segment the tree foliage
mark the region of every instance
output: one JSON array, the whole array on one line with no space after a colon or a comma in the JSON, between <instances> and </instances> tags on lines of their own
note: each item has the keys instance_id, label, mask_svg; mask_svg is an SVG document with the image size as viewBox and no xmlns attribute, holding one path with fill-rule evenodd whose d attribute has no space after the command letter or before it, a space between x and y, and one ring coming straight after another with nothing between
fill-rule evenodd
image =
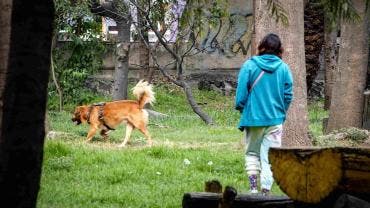
<instances>
[{"instance_id":1,"label":"tree foliage","mask_svg":"<svg viewBox=\"0 0 370 208\"><path fill-rule=\"evenodd\" d=\"M55 6L54 37L54 41L61 40L53 49L53 60L56 78L63 95L63 104L68 103L74 103L78 104L88 102L91 97L82 95L87 95L87 93L81 93L86 90L84 86L87 77L98 71L102 65L102 56L105 50L105 46L102 40L101 33L101 23L100 18L94 17L91 13L89 7L89 1L85 0L55 0ZM57 95L56 85L51 82L49 84L49 107L53 109L58 107L54 99Z\"/></svg>"},{"instance_id":2,"label":"tree foliage","mask_svg":"<svg viewBox=\"0 0 370 208\"><path fill-rule=\"evenodd\" d=\"M64 45L54 50L54 57L53 57L55 65L56 76L63 93L63 104L71 102L78 104L89 102L90 97L82 96L87 93L81 93L87 91L85 87L85 82L88 77L96 72L101 68L102 62L102 54L105 50L105 46L97 40L87 41L82 41L78 39L73 40L75 41L65 42ZM49 95L55 95L55 87L51 83L49 86Z\"/></svg>"},{"instance_id":3,"label":"tree foliage","mask_svg":"<svg viewBox=\"0 0 370 208\"><path fill-rule=\"evenodd\" d=\"M65 34L65 38L72 38L77 37L82 39L87 40L94 38L98 38L101 33L101 21L97 18L92 15L89 8L90 2L89 0L54 0L55 4L55 17L54 24L55 32L61 32Z\"/></svg>"},{"instance_id":4,"label":"tree foliage","mask_svg":"<svg viewBox=\"0 0 370 208\"><path fill-rule=\"evenodd\" d=\"M327 16L331 26L335 26L336 24L339 20L350 21L355 21L355 22L360 20L360 17L357 12L355 8L353 7L352 0L321 0L321 3Z\"/></svg>"},{"instance_id":5,"label":"tree foliage","mask_svg":"<svg viewBox=\"0 0 370 208\"><path fill-rule=\"evenodd\" d=\"M197 1L193 0L184 1L176 0L140 1L130 0L130 3L133 4L139 14L144 20L141 26L149 28L156 36L158 40L155 47L145 39L145 35L140 32L145 31L137 27L138 35L145 43L150 53L154 63L161 73L172 82L183 89L190 105L195 113L207 124L213 124L213 120L203 111L194 99L190 85L186 81L184 75L185 68L184 63L185 58L204 51L197 47L199 38L202 34L219 21L228 15L228 1L214 0L201 0ZM171 63L159 63L157 55L154 51L157 45L161 45L172 57ZM170 38L166 37L166 31L174 32L173 27L177 28L175 39L172 32ZM173 67L177 70L175 76L172 71Z\"/></svg>"}]
</instances>

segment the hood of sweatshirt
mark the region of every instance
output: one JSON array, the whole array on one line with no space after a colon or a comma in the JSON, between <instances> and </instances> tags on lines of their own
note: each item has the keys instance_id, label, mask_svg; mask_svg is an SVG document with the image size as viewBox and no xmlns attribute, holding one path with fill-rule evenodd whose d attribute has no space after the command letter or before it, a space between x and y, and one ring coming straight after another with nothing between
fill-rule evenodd
<instances>
[{"instance_id":1,"label":"hood of sweatshirt","mask_svg":"<svg viewBox=\"0 0 370 208\"><path fill-rule=\"evenodd\" d=\"M279 67L283 62L279 57L275 55L265 54L263 55L257 56L253 56L252 59L257 65L259 67L263 70L267 72L272 73L279 68Z\"/></svg>"}]
</instances>

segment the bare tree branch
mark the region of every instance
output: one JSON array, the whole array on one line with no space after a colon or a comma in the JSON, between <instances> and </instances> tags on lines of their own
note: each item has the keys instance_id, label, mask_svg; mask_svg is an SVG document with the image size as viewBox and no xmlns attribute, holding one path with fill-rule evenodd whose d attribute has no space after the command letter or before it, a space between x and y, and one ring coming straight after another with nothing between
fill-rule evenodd
<instances>
[{"instance_id":1,"label":"bare tree branch","mask_svg":"<svg viewBox=\"0 0 370 208\"><path fill-rule=\"evenodd\" d=\"M145 9L144 9L137 4L137 3L132 0L129 0L133 5L145 15L143 15L145 18L150 27L157 37L159 42L161 42L161 43L168 52L172 55L174 59L179 60L180 60L179 56L172 50L164 40L163 35L161 34L156 30L154 25L149 16L149 12L145 12Z\"/></svg>"},{"instance_id":2,"label":"bare tree branch","mask_svg":"<svg viewBox=\"0 0 370 208\"><path fill-rule=\"evenodd\" d=\"M138 24L134 23L137 29L138 34L141 39L145 45L148 49L154 64L164 77L165 77L170 81L184 90L187 100L195 113L207 124L212 124L214 123L211 117L204 113L201 108L195 100L190 85L185 81L183 73L183 66L184 58L193 50L196 43L196 39L200 33L194 34L194 23L190 25L189 29L185 34L181 34L177 36L177 40L180 38L183 40L190 34L193 34L194 36L191 40L191 44L186 47L185 52L181 54L184 42L180 41L175 42L173 48L170 48L170 44L165 40L164 36L166 29L161 33L157 30L150 16L150 10L148 11L143 8L137 4L134 0L129 0L136 8L139 13L140 11L141 17L145 18L146 22L151 30L153 31L157 38L155 45L161 44L170 54L173 59L174 60L164 66L159 64L158 57L154 52L149 42L142 33L142 30L138 29ZM167 66L173 65L172 63L176 64L177 77L174 77L166 70Z\"/></svg>"},{"instance_id":3,"label":"bare tree branch","mask_svg":"<svg viewBox=\"0 0 370 208\"><path fill-rule=\"evenodd\" d=\"M99 14L97 15L108 17L116 21L117 22L125 21L129 21L129 16L124 16L118 12L114 6L112 1L105 1L101 3L96 0L92 0L91 3L91 12L94 14Z\"/></svg>"}]
</instances>

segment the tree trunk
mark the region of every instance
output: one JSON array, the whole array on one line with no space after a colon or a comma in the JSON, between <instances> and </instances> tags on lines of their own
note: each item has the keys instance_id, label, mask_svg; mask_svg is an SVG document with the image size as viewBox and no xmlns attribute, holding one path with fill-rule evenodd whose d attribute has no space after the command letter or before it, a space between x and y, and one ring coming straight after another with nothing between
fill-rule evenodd
<instances>
[{"instance_id":1,"label":"tree trunk","mask_svg":"<svg viewBox=\"0 0 370 208\"><path fill-rule=\"evenodd\" d=\"M320 67L320 54L323 48L324 40L324 26L323 7L319 4L318 0L311 0L306 3L304 10L304 28L305 36L304 34L305 44L305 52L306 74L306 79L308 96L311 97L319 96L321 92L317 92L315 88L316 88L315 80L319 71Z\"/></svg>"},{"instance_id":2,"label":"tree trunk","mask_svg":"<svg viewBox=\"0 0 370 208\"><path fill-rule=\"evenodd\" d=\"M137 31L143 36L139 37L138 36L139 46L139 61L141 69L140 68L141 74L141 79L144 79L151 83L153 76L153 67L150 67L150 63L149 58L150 60L150 55L149 48L147 48L147 44L150 45L149 41L148 30L148 29L145 18L142 13L143 12L137 12L138 24ZM138 3L141 4L141 7L146 8L144 4L141 2Z\"/></svg>"},{"instance_id":3,"label":"tree trunk","mask_svg":"<svg viewBox=\"0 0 370 208\"><path fill-rule=\"evenodd\" d=\"M36 207L37 197L41 175L41 168L43 157L43 148L45 132L44 124L47 95L47 88L50 65L50 58L54 9L53 1L43 1L8 0L0 2L1 10L0 20L2 32L1 36L1 70L0 83L4 86L1 90L1 100L3 104L0 110L2 117L0 140L0 189L1 193L0 198L1 204L8 207ZM11 31L10 40L10 46L7 42L9 31ZM9 25L11 7L12 17L11 25ZM43 25L36 29L34 25ZM8 55L8 59L3 59Z\"/></svg>"},{"instance_id":4,"label":"tree trunk","mask_svg":"<svg viewBox=\"0 0 370 208\"><path fill-rule=\"evenodd\" d=\"M55 69L55 67L53 59L53 53L55 48L56 48L58 32L54 30L53 35L52 42L51 53L50 58L51 56L51 70L53 82L56 88L59 98L59 111L61 112L63 109L63 93L56 76Z\"/></svg>"},{"instance_id":5,"label":"tree trunk","mask_svg":"<svg viewBox=\"0 0 370 208\"><path fill-rule=\"evenodd\" d=\"M12 0L3 0L5 1L0 1L0 26L1 30L0 41L0 131L1 133L3 112L2 110L3 108L3 93L5 86L5 78L7 74L8 68L8 59L10 43L11 23L12 4Z\"/></svg>"},{"instance_id":6,"label":"tree trunk","mask_svg":"<svg viewBox=\"0 0 370 208\"><path fill-rule=\"evenodd\" d=\"M308 136L308 121L307 98L306 76L305 59L304 34L304 19L303 14L304 4L304 0L284 0L286 1L281 1L282 7L288 12L289 26L283 26L281 22L276 23L275 19L271 18L270 13L267 9L266 1L255 1L255 29L257 39L256 44L268 33L273 32L280 36L284 48L283 59L290 67L292 71L294 79L294 98L292 103L288 112L287 120L284 127L284 132L283 145L288 146L294 146L311 145L311 142Z\"/></svg>"},{"instance_id":7,"label":"tree trunk","mask_svg":"<svg viewBox=\"0 0 370 208\"><path fill-rule=\"evenodd\" d=\"M273 172L274 178L281 189L293 200L306 203L318 203L324 201L334 201L340 194L349 194L367 200L370 196L370 148L338 148L304 148L300 149L286 148L272 148L269 154L269 158Z\"/></svg>"},{"instance_id":8,"label":"tree trunk","mask_svg":"<svg viewBox=\"0 0 370 208\"><path fill-rule=\"evenodd\" d=\"M354 127L361 128L362 124L362 116L364 100L363 92L366 86L366 82L368 61L368 41L367 18L365 7L365 0L357 0L352 2L361 17L360 22L352 23L354 22L343 21L341 25L341 33L338 57L338 65L335 77L335 82L332 89L332 94L327 131L328 132L338 129L348 127Z\"/></svg>"},{"instance_id":9,"label":"tree trunk","mask_svg":"<svg viewBox=\"0 0 370 208\"><path fill-rule=\"evenodd\" d=\"M153 71L150 69L149 62L149 51L147 48L145 43L140 39L138 43L139 44L138 49L139 56L140 72L140 79L144 79L151 83L152 77L153 74L151 72Z\"/></svg>"},{"instance_id":10,"label":"tree trunk","mask_svg":"<svg viewBox=\"0 0 370 208\"><path fill-rule=\"evenodd\" d=\"M210 117L205 113L203 111L196 102L193 96L191 88L185 81L182 81L182 86L185 92L186 97L193 111L208 125L210 125L214 124L214 123L211 117Z\"/></svg>"},{"instance_id":11,"label":"tree trunk","mask_svg":"<svg viewBox=\"0 0 370 208\"><path fill-rule=\"evenodd\" d=\"M118 42L116 48L116 57L115 70L113 90L113 100L118 100L127 99L128 91L128 84L129 62L130 39L130 23L123 21L117 21L118 35Z\"/></svg>"},{"instance_id":12,"label":"tree trunk","mask_svg":"<svg viewBox=\"0 0 370 208\"><path fill-rule=\"evenodd\" d=\"M117 1L105 1L91 0L91 12L98 15L111 18L115 21L117 25L118 33L116 51L115 71L113 89L113 100L127 99L128 89L129 58L130 44L130 33L131 19L131 15L127 15L120 13L119 8L115 8L121 2ZM124 3L128 3L126 0Z\"/></svg>"},{"instance_id":13,"label":"tree trunk","mask_svg":"<svg viewBox=\"0 0 370 208\"><path fill-rule=\"evenodd\" d=\"M337 26L333 27L331 26L329 21L328 18L325 18L324 36L325 36L324 42L325 72L325 80L324 97L325 95L324 108L325 110L329 110L330 104L331 102L332 90L334 82L334 75L336 70L337 64L337 42L336 44L338 30Z\"/></svg>"}]
</instances>

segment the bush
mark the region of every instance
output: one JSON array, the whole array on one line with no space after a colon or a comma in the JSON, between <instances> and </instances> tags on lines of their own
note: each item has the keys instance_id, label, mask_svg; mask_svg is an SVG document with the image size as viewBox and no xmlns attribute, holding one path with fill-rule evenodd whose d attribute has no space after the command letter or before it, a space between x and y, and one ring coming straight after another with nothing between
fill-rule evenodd
<instances>
[{"instance_id":1,"label":"bush","mask_svg":"<svg viewBox=\"0 0 370 208\"><path fill-rule=\"evenodd\" d=\"M88 77L98 71L102 65L102 57L105 51L105 45L101 38L101 18L92 14L90 10L90 1L75 1L55 0L55 22L54 20L55 35L54 39L60 39L67 40L54 46L52 59L57 82L62 92L62 105L71 104L75 105L91 101L92 97L90 93L85 90L85 82ZM59 109L59 94L51 78L49 86L49 109Z\"/></svg>"}]
</instances>

